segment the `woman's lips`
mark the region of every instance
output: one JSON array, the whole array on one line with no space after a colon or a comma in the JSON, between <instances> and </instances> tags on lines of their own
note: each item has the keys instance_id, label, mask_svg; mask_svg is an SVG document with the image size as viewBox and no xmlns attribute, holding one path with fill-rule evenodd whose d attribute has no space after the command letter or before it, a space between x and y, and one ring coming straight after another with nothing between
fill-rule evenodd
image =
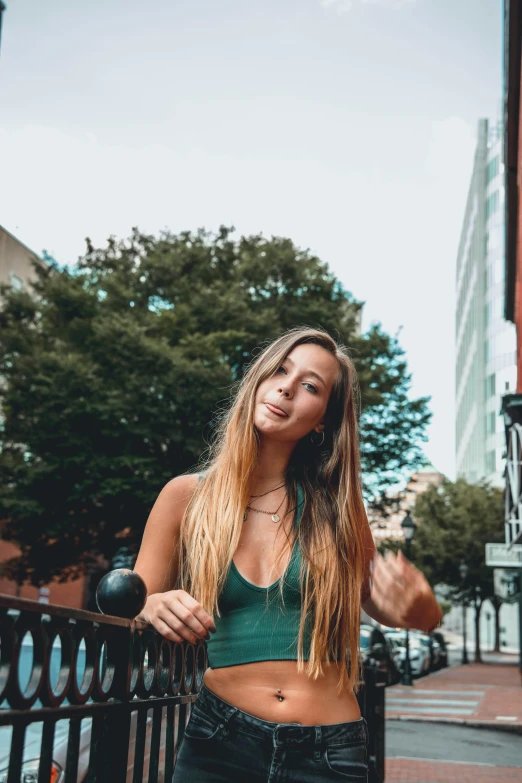
<instances>
[{"instance_id":1,"label":"woman's lips","mask_svg":"<svg viewBox=\"0 0 522 783\"><path fill-rule=\"evenodd\" d=\"M288 414L280 408L267 402L264 402L265 406L272 412L282 417L287 417Z\"/></svg>"}]
</instances>

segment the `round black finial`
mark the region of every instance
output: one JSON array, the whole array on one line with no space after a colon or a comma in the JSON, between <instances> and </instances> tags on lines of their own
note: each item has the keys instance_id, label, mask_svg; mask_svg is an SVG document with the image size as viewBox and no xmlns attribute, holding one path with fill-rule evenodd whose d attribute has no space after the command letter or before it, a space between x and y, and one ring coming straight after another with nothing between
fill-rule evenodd
<instances>
[{"instance_id":1,"label":"round black finial","mask_svg":"<svg viewBox=\"0 0 522 783\"><path fill-rule=\"evenodd\" d=\"M112 570L99 581L96 593L97 604L101 613L130 619L136 617L144 607L147 596L147 588L141 577L134 571L124 568Z\"/></svg>"}]
</instances>

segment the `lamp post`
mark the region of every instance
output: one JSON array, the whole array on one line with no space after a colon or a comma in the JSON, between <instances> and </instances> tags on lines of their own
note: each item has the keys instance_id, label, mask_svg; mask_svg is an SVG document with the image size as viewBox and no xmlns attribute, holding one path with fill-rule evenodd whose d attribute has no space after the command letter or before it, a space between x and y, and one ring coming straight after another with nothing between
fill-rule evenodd
<instances>
[{"instance_id":1,"label":"lamp post","mask_svg":"<svg viewBox=\"0 0 522 783\"><path fill-rule=\"evenodd\" d=\"M468 664L466 637L466 605L464 591L465 584L468 573L468 565L462 560L459 567L459 571L462 582L462 613L463 635L463 647L461 663L463 665Z\"/></svg>"},{"instance_id":2,"label":"lamp post","mask_svg":"<svg viewBox=\"0 0 522 783\"><path fill-rule=\"evenodd\" d=\"M491 645L490 636L490 629L491 631L490 620L491 620L493 615L488 611L486 611L485 614L486 623L487 637L487 645L488 649L489 649Z\"/></svg>"},{"instance_id":3,"label":"lamp post","mask_svg":"<svg viewBox=\"0 0 522 783\"><path fill-rule=\"evenodd\" d=\"M405 540L405 552L408 559L411 559L411 542L416 530L416 526L408 511L401 525ZM410 660L409 651L409 629L406 629L406 650L404 670L402 680L402 685L410 686L413 684Z\"/></svg>"},{"instance_id":4,"label":"lamp post","mask_svg":"<svg viewBox=\"0 0 522 783\"><path fill-rule=\"evenodd\" d=\"M3 13L6 9L6 5L5 4L2 0L0 0L0 41L1 43L1 39L2 23Z\"/></svg>"}]
</instances>

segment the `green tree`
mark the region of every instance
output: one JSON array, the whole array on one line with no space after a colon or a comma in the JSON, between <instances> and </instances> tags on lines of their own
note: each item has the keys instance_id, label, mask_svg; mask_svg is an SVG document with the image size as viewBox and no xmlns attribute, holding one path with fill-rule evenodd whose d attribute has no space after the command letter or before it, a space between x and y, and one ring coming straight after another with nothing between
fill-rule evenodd
<instances>
[{"instance_id":1,"label":"green tree","mask_svg":"<svg viewBox=\"0 0 522 783\"><path fill-rule=\"evenodd\" d=\"M428 419L427 399L409 400L410 381L402 348L377 325L361 336L357 329L361 307L317 257L296 247L288 238L234 237L231 229L223 228L215 235L203 231L147 236L135 230L126 241L113 240L99 250L88 241L87 253L72 270L53 265L49 272L40 272L34 292L4 290L0 319L0 393L3 421L0 437L0 518L5 518L3 535L20 543L23 558L9 566L37 585L53 577L67 579L85 571L100 554L109 560L122 543L137 548L149 509L158 491L169 478L194 466L212 434L212 425L258 346L296 325L321 326L348 343L361 377L363 412L361 422L362 455L369 499L381 495L385 487L416 464Z\"/></svg>"},{"instance_id":2,"label":"green tree","mask_svg":"<svg viewBox=\"0 0 522 783\"><path fill-rule=\"evenodd\" d=\"M490 542L502 542L504 534L504 516L502 491L485 483L471 484L462 479L452 482L446 479L440 487L431 487L417 498L413 514L418 525L412 544L412 559L425 573L431 584L446 586L448 597L457 603L472 605L474 612L476 645L474 658L480 662L480 613L485 599L491 599L496 615L496 626L499 630L499 616L501 601L494 595L493 569L485 564L485 543ZM462 560L469 567L466 581L462 581L459 568Z\"/></svg>"}]
</instances>

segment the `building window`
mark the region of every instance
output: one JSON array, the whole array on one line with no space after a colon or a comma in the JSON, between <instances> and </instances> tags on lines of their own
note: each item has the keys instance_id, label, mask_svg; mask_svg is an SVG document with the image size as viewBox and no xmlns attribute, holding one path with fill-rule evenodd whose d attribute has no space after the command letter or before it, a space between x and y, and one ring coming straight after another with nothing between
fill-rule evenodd
<instances>
[{"instance_id":1,"label":"building window","mask_svg":"<svg viewBox=\"0 0 522 783\"><path fill-rule=\"evenodd\" d=\"M499 191L495 191L487 198L486 205L486 218L489 219L497 210L499 206Z\"/></svg>"},{"instance_id":2,"label":"building window","mask_svg":"<svg viewBox=\"0 0 522 783\"><path fill-rule=\"evenodd\" d=\"M496 393L496 378L495 374L490 374L486 379L486 398L490 398L492 396Z\"/></svg>"},{"instance_id":3,"label":"building window","mask_svg":"<svg viewBox=\"0 0 522 783\"><path fill-rule=\"evenodd\" d=\"M487 180L487 185L498 175L499 171L499 166L500 160L498 155L488 163L487 168L487 172L486 176Z\"/></svg>"},{"instance_id":4,"label":"building window","mask_svg":"<svg viewBox=\"0 0 522 783\"><path fill-rule=\"evenodd\" d=\"M505 263L503 258L499 258L495 260L494 267L494 284L498 284L504 281L504 264Z\"/></svg>"},{"instance_id":5,"label":"building window","mask_svg":"<svg viewBox=\"0 0 522 783\"><path fill-rule=\"evenodd\" d=\"M15 274L11 272L10 277L10 282L13 289L18 290L18 291L23 290L24 286L23 280Z\"/></svg>"},{"instance_id":6,"label":"building window","mask_svg":"<svg viewBox=\"0 0 522 783\"><path fill-rule=\"evenodd\" d=\"M495 450L493 450L486 453L486 469L487 473L494 473L496 466L496 454Z\"/></svg>"},{"instance_id":7,"label":"building window","mask_svg":"<svg viewBox=\"0 0 522 783\"><path fill-rule=\"evenodd\" d=\"M495 433L497 414L494 412L489 412L486 417L486 432L488 436Z\"/></svg>"}]
</instances>

